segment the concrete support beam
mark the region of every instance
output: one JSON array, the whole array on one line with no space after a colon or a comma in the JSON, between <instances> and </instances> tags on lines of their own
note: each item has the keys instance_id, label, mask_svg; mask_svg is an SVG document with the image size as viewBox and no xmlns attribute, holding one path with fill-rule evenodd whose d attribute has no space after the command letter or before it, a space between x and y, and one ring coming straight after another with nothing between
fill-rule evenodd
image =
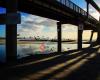
<instances>
[{"instance_id":1,"label":"concrete support beam","mask_svg":"<svg viewBox=\"0 0 100 80\"><path fill-rule=\"evenodd\" d=\"M8 13L4 14L0 14L0 25L9 24L16 24L21 23L21 19L20 15L21 17L20 13Z\"/></svg>"},{"instance_id":2,"label":"concrete support beam","mask_svg":"<svg viewBox=\"0 0 100 80\"><path fill-rule=\"evenodd\" d=\"M78 50L81 50L82 48L82 35L83 31L82 30L78 30Z\"/></svg>"},{"instance_id":3,"label":"concrete support beam","mask_svg":"<svg viewBox=\"0 0 100 80\"><path fill-rule=\"evenodd\" d=\"M100 29L98 29L97 36L97 43L100 44Z\"/></svg>"},{"instance_id":4,"label":"concrete support beam","mask_svg":"<svg viewBox=\"0 0 100 80\"><path fill-rule=\"evenodd\" d=\"M87 2L87 19L89 15L89 2Z\"/></svg>"},{"instance_id":5,"label":"concrete support beam","mask_svg":"<svg viewBox=\"0 0 100 80\"><path fill-rule=\"evenodd\" d=\"M83 25L81 24L79 24L78 31L78 50L81 50L82 48L82 40L83 28L82 30Z\"/></svg>"},{"instance_id":6,"label":"concrete support beam","mask_svg":"<svg viewBox=\"0 0 100 80\"><path fill-rule=\"evenodd\" d=\"M61 43L62 33L61 35L62 32L61 27L61 23L59 22L57 22L57 28L58 40L58 53L61 53L62 48L61 46L62 44Z\"/></svg>"},{"instance_id":7,"label":"concrete support beam","mask_svg":"<svg viewBox=\"0 0 100 80\"><path fill-rule=\"evenodd\" d=\"M6 52L7 62L15 62L17 59L17 24L7 24L6 27ZM10 13L17 13L17 1L19 0L7 0L6 2L7 8L6 10L8 10L5 12Z\"/></svg>"},{"instance_id":8,"label":"concrete support beam","mask_svg":"<svg viewBox=\"0 0 100 80\"><path fill-rule=\"evenodd\" d=\"M90 3L100 14L100 10L99 5L96 4L94 0L86 0L86 2Z\"/></svg>"},{"instance_id":9,"label":"concrete support beam","mask_svg":"<svg viewBox=\"0 0 100 80\"><path fill-rule=\"evenodd\" d=\"M99 17L99 23L97 27L97 43L100 44L100 15Z\"/></svg>"},{"instance_id":10,"label":"concrete support beam","mask_svg":"<svg viewBox=\"0 0 100 80\"><path fill-rule=\"evenodd\" d=\"M91 33L90 42L89 40L90 44L90 48L92 45L92 40L94 32L92 30Z\"/></svg>"}]
</instances>

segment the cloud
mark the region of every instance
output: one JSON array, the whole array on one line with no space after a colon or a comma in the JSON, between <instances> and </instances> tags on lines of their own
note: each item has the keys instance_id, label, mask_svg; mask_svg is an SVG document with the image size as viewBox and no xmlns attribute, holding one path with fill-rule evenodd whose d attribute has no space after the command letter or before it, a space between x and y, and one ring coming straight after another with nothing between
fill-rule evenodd
<instances>
[{"instance_id":1,"label":"cloud","mask_svg":"<svg viewBox=\"0 0 100 80\"><path fill-rule=\"evenodd\" d=\"M95 18L98 20L99 20L99 16L100 16L99 12L92 6L90 5L89 13Z\"/></svg>"},{"instance_id":2,"label":"cloud","mask_svg":"<svg viewBox=\"0 0 100 80\"><path fill-rule=\"evenodd\" d=\"M92 6L90 4L89 9L89 14L98 20L99 20L99 16L100 16L99 12ZM84 8L85 11L88 11L86 10L88 9Z\"/></svg>"},{"instance_id":3,"label":"cloud","mask_svg":"<svg viewBox=\"0 0 100 80\"><path fill-rule=\"evenodd\" d=\"M93 6L89 5L89 14L91 15L98 20L99 20L99 18L100 14L98 12ZM83 10L87 11L87 7L86 9L87 5L85 4L85 0L84 1L84 5L86 6L82 7L83 9ZM100 7L100 0L94 0L99 7ZM80 6L81 6L81 5L80 4Z\"/></svg>"},{"instance_id":4,"label":"cloud","mask_svg":"<svg viewBox=\"0 0 100 80\"><path fill-rule=\"evenodd\" d=\"M63 24L62 27L62 31L65 32L77 32L77 26L69 24Z\"/></svg>"},{"instance_id":5,"label":"cloud","mask_svg":"<svg viewBox=\"0 0 100 80\"><path fill-rule=\"evenodd\" d=\"M97 3L96 4L100 7L100 0L95 0L93 1Z\"/></svg>"},{"instance_id":6,"label":"cloud","mask_svg":"<svg viewBox=\"0 0 100 80\"><path fill-rule=\"evenodd\" d=\"M32 37L37 36L49 38L57 38L57 27L56 22L58 22L50 19L44 18L38 16L32 15L26 14L28 15L22 15L22 22L18 27L18 33L19 33L21 37L30 37L31 36ZM77 39L77 26L76 26L69 24L66 24L62 25L62 38L68 38Z\"/></svg>"},{"instance_id":7,"label":"cloud","mask_svg":"<svg viewBox=\"0 0 100 80\"><path fill-rule=\"evenodd\" d=\"M45 18L33 15L27 14L23 15L25 14L21 13L22 14L21 18L22 16L21 24L18 25L18 32L20 35L21 36L27 36L25 37L34 36L32 35L37 36L37 34L42 36L42 35L46 34L47 31L52 31L50 32L52 33L56 32L56 23L57 21L52 20ZM48 34L50 34L50 33L47 33Z\"/></svg>"}]
</instances>

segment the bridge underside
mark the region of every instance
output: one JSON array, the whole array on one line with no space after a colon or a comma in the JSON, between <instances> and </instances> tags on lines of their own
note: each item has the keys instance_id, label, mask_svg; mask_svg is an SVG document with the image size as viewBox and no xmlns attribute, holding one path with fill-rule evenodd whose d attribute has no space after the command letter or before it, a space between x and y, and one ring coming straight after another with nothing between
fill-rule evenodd
<instances>
[{"instance_id":1,"label":"bridge underside","mask_svg":"<svg viewBox=\"0 0 100 80\"><path fill-rule=\"evenodd\" d=\"M19 11L31 14L40 16L48 18L55 20L60 21L63 23L76 25L78 26L81 20L81 22L82 22L84 26L84 30L95 30L96 32L96 26L91 25L94 24L96 24L96 22L91 20L89 20L93 23L91 24L92 23L87 23L87 17L80 14L74 11L68 7L66 7L63 5L59 3L56 2L58 1L52 0L48 0L50 1L45 0L41 1L42 0L30 0L24 1L26 0L21 0L18 2L19 6L18 4L18 9ZM0 1L0 5L3 7L5 7L5 5L4 1Z\"/></svg>"}]
</instances>

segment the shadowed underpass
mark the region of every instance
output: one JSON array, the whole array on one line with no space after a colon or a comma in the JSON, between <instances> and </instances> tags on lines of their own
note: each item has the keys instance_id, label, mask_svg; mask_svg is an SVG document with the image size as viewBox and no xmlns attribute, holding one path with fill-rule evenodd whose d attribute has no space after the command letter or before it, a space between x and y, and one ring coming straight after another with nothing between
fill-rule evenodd
<instances>
[{"instance_id":1,"label":"shadowed underpass","mask_svg":"<svg viewBox=\"0 0 100 80\"><path fill-rule=\"evenodd\" d=\"M0 2L0 6L6 8L6 14L0 14L0 24L2 24L6 25L6 63L3 65L0 64L0 80L100 80L100 56L100 45L97 45L98 44L100 44L100 27L99 29L100 23L100 19L99 21L97 20L89 14L89 7L90 3L100 14L100 9L96 3L92 0L85 0L85 1L87 5L86 9L87 11L84 10L77 5L72 2L73 1L67 0L8 0L1 0ZM21 24L21 16L19 12L19 11L47 18L52 19L58 21L56 24L57 24L57 47L58 51L56 53L41 55L32 55L28 58L26 58L19 60L17 58L17 24ZM61 52L62 38L62 25L65 24L69 24L76 25L78 28L77 46L78 50L73 50L65 52ZM88 48L82 49L82 35L84 30L92 30L92 33L90 41L91 46ZM97 33L97 36L96 46L92 43L92 39L94 31L95 32Z\"/></svg>"},{"instance_id":2,"label":"shadowed underpass","mask_svg":"<svg viewBox=\"0 0 100 80\"><path fill-rule=\"evenodd\" d=\"M100 55L99 57L100 53L100 49L99 51L100 46L94 46L91 48L89 48L81 50L80 51L74 50L62 53L63 54L56 54L58 53L50 55L49 54L43 55L41 55L41 58L36 60L36 59L30 62L30 61L26 63L22 63L14 66L7 67L3 69L1 69L0 76L2 80L100 80Z\"/></svg>"}]
</instances>

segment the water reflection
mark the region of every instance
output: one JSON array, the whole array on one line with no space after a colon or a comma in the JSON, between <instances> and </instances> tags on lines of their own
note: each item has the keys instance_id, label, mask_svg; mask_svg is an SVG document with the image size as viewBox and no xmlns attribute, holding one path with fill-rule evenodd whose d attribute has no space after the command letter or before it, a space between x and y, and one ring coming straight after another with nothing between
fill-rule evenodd
<instances>
[{"instance_id":1,"label":"water reflection","mask_svg":"<svg viewBox=\"0 0 100 80\"><path fill-rule=\"evenodd\" d=\"M39 42L35 42L34 44L18 44L18 49L17 47L18 51L17 49L18 53L17 51L18 57L19 58L24 57L35 54L48 54L52 52L56 52L57 50L57 44L52 42L53 43L49 42L50 43L44 42L46 43L41 42L37 43Z\"/></svg>"},{"instance_id":2,"label":"water reflection","mask_svg":"<svg viewBox=\"0 0 100 80\"><path fill-rule=\"evenodd\" d=\"M6 52L5 53L6 49L5 51L5 45L0 45L0 62L5 62Z\"/></svg>"},{"instance_id":3,"label":"water reflection","mask_svg":"<svg viewBox=\"0 0 100 80\"><path fill-rule=\"evenodd\" d=\"M49 54L53 52L56 52L57 50L57 43L55 42L34 42L34 44L18 44L17 47L17 58L20 59L20 58L32 55L39 54ZM77 44L74 44L62 43L62 51L69 51L67 50L77 49ZM5 50L6 52L5 47L5 45L0 45L0 61L4 62L5 60L6 55ZM87 47L90 45L88 44L83 44L83 47ZM44 44L42 46L42 48L41 48L41 44ZM41 50L43 48L42 52Z\"/></svg>"}]
</instances>

